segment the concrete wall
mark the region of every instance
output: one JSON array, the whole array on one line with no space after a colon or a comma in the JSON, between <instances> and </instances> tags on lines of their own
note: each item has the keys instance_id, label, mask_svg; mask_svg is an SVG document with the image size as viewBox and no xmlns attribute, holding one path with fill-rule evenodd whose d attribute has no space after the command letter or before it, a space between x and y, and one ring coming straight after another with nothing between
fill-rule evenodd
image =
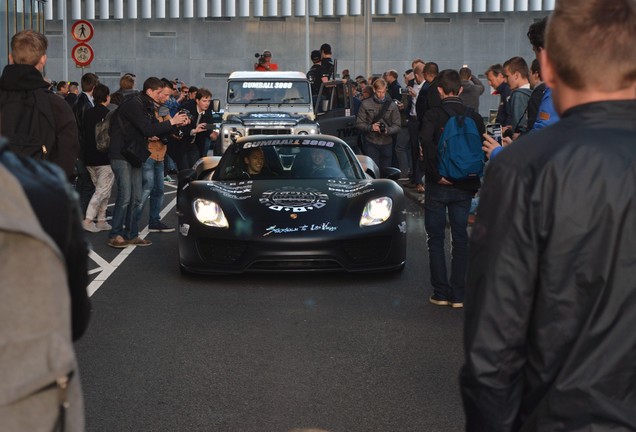
<instances>
[{"instance_id":1,"label":"concrete wall","mask_svg":"<svg viewBox=\"0 0 636 432\"><path fill-rule=\"evenodd\" d=\"M251 70L255 61L254 54L269 48L280 70L305 70L307 54L305 47L305 18L289 17L283 20L251 18L234 18L226 20L178 19L94 20L95 36L89 43L95 51L96 59L84 72L96 72L112 92L118 88L119 76L126 71L138 75L138 87L147 76L178 78L189 85L208 88L224 102L225 79L230 72L237 70ZM418 57L438 63L441 69L462 67L465 63L481 77L490 64L503 62L513 56L522 55L529 63L534 57L526 36L527 29L532 22L545 16L545 12L508 13L438 14L433 16L403 15L374 21L372 27L372 73L380 74L389 69L395 69L400 73L409 68L411 60ZM347 67L353 76L364 74L365 62L364 17L355 17L343 17L339 20L310 20L309 35L311 49L318 49L323 42L331 44L338 63L338 73ZM46 32L50 42L46 75L55 80L62 80L62 21L47 21ZM481 100L480 112L484 115L497 106L497 97L489 95L489 87L484 77L487 89ZM82 71L69 59L69 81L79 81ZM69 53L75 41L69 40Z\"/></svg>"}]
</instances>

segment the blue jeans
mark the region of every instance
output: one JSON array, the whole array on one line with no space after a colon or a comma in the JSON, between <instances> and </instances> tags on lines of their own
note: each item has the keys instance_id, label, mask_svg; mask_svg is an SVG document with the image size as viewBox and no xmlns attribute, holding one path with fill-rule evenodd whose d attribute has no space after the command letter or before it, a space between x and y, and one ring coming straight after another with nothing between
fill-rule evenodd
<instances>
[{"instance_id":1,"label":"blue jeans","mask_svg":"<svg viewBox=\"0 0 636 432\"><path fill-rule=\"evenodd\" d=\"M427 183L425 193L425 227L427 234L431 280L434 295L441 299L457 302L462 302L464 298L465 282L468 257L468 238L467 229L468 217L473 193L450 186ZM445 247L446 218L447 212L451 231L451 273L449 282L447 273Z\"/></svg>"},{"instance_id":2,"label":"blue jeans","mask_svg":"<svg viewBox=\"0 0 636 432\"><path fill-rule=\"evenodd\" d=\"M145 205L149 197L149 225L160 223L160 213L163 201L164 193L164 161L158 161L149 157L144 163L142 167L142 191L141 204L138 217L140 219Z\"/></svg>"},{"instance_id":3,"label":"blue jeans","mask_svg":"<svg viewBox=\"0 0 636 432\"><path fill-rule=\"evenodd\" d=\"M111 159L111 167L115 176L115 185L117 189L117 196L113 213L112 224L112 228L109 234L109 238L113 238L119 235L128 240L136 238L139 233L139 211L134 211L141 206L142 184L142 169L132 167L127 161L118 159Z\"/></svg>"},{"instance_id":4,"label":"blue jeans","mask_svg":"<svg viewBox=\"0 0 636 432\"><path fill-rule=\"evenodd\" d=\"M366 141L366 147L367 155L377 164L379 168L392 167L393 151L393 147L391 143L385 144L376 144Z\"/></svg>"}]
</instances>

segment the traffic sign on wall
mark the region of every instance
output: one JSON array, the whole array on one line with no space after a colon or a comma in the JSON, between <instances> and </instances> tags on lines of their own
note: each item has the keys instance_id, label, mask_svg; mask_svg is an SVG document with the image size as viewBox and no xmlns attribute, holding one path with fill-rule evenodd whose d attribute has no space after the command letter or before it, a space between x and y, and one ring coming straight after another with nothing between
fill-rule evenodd
<instances>
[{"instance_id":1,"label":"traffic sign on wall","mask_svg":"<svg viewBox=\"0 0 636 432\"><path fill-rule=\"evenodd\" d=\"M90 65L94 58L94 52L92 48L89 44L83 43L79 43L73 47L71 55L77 66L82 68L86 67Z\"/></svg>"},{"instance_id":2,"label":"traffic sign on wall","mask_svg":"<svg viewBox=\"0 0 636 432\"><path fill-rule=\"evenodd\" d=\"M85 43L91 40L94 34L94 29L92 25L88 21L84 20L79 20L74 23L71 30L72 37L78 42Z\"/></svg>"}]
</instances>

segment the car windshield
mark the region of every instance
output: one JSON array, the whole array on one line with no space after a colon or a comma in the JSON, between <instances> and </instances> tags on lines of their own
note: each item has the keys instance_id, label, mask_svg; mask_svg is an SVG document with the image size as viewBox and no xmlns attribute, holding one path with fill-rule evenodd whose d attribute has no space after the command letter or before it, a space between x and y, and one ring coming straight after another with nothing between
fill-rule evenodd
<instances>
[{"instance_id":1,"label":"car windshield","mask_svg":"<svg viewBox=\"0 0 636 432\"><path fill-rule=\"evenodd\" d=\"M294 144L272 144L278 140L247 142L244 146L234 145L228 149L221 160L215 176L217 180L258 179L270 180L275 179L361 179L365 178L355 156L351 150L339 144L328 141L310 140L301 140ZM307 144L312 142L322 143L322 146ZM325 143L332 146L326 148Z\"/></svg>"},{"instance_id":2,"label":"car windshield","mask_svg":"<svg viewBox=\"0 0 636 432\"><path fill-rule=\"evenodd\" d=\"M308 81L280 80L266 80L260 81L248 80L240 80L230 81L228 84L227 103L231 104L243 104L247 105L258 104L311 104Z\"/></svg>"}]
</instances>

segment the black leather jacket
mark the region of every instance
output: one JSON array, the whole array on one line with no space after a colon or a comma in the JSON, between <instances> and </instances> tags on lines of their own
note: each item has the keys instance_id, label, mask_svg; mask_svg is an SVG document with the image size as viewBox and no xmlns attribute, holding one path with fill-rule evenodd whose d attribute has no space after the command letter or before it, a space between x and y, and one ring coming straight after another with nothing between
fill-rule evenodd
<instances>
[{"instance_id":1,"label":"black leather jacket","mask_svg":"<svg viewBox=\"0 0 636 432\"><path fill-rule=\"evenodd\" d=\"M529 133L501 152L487 170L476 222L472 232L465 304L465 363L461 376L468 431L636 431L636 216L636 100L592 103L575 107L564 113L560 122L542 130Z\"/></svg>"},{"instance_id":2,"label":"black leather jacket","mask_svg":"<svg viewBox=\"0 0 636 432\"><path fill-rule=\"evenodd\" d=\"M154 102L146 94L139 94L125 101L118 107L114 117L111 121L111 142L108 154L110 160L117 159L124 159L121 153L121 151L125 144L131 141L135 141L141 146L145 146L148 138L155 136L159 137L173 130L172 124L168 120L160 123L155 117L154 108ZM117 115L121 119L121 123L118 119Z\"/></svg>"}]
</instances>

